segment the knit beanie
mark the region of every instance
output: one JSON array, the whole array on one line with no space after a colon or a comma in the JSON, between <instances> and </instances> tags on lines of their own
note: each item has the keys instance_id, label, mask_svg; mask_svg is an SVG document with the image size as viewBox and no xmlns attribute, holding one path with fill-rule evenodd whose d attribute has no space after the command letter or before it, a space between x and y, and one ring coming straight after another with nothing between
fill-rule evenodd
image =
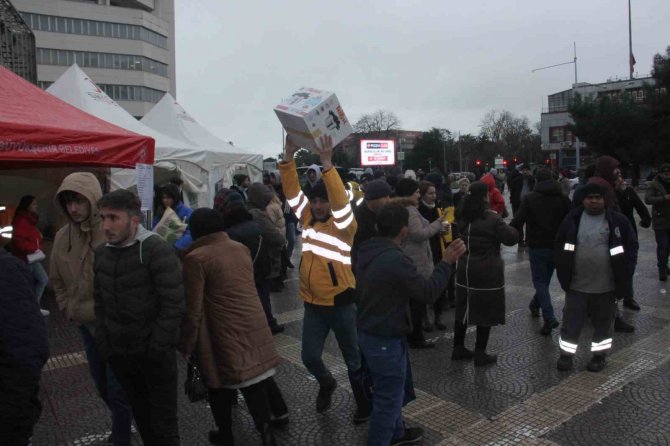
<instances>
[{"instance_id":1,"label":"knit beanie","mask_svg":"<svg viewBox=\"0 0 670 446\"><path fill-rule=\"evenodd\" d=\"M223 220L220 213L210 208L199 208L192 213L189 222L189 227L193 241L213 233L218 232L223 230Z\"/></svg>"},{"instance_id":2,"label":"knit beanie","mask_svg":"<svg viewBox=\"0 0 670 446\"><path fill-rule=\"evenodd\" d=\"M319 180L312 188L309 194L309 201L314 199L319 198L326 201L329 201L328 193L325 184Z\"/></svg>"},{"instance_id":3,"label":"knit beanie","mask_svg":"<svg viewBox=\"0 0 670 446\"><path fill-rule=\"evenodd\" d=\"M390 197L392 190L389 184L385 181L380 179L381 180L375 180L368 183L365 188L365 200L370 201L378 199L384 197Z\"/></svg>"}]
</instances>

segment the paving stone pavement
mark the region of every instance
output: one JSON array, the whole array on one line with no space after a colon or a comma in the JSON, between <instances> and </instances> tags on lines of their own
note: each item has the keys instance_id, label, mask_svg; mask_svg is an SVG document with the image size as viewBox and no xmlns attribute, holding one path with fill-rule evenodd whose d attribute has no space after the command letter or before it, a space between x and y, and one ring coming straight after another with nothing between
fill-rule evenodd
<instances>
[{"instance_id":1,"label":"paving stone pavement","mask_svg":"<svg viewBox=\"0 0 670 446\"><path fill-rule=\"evenodd\" d=\"M664 283L657 279L653 232L642 229L640 256L635 282L636 297L643 307L641 312L622 311L623 316L637 327L634 334L614 334L613 350L607 367L600 375L584 371L590 356L589 347L590 329L584 330L572 373L556 371L558 330L549 338L537 334L543 320L530 317L527 305L533 293L527 253L516 248L505 248L507 295L507 324L492 329L489 350L499 355L498 365L474 370L472 363L450 362L453 334L453 312L447 313L448 330L428 333L427 337L436 342L436 349L410 352L418 399L404 409L408 423L422 426L426 431L423 445L655 445L670 444L670 327L670 300ZM349 388L346 371L332 334L327 340L324 356L339 384L334 396L332 408L325 414L315 414L314 405L318 385L300 363L302 305L297 295L297 270L291 270L285 291L273 295L274 312L287 329L275 338L282 360L275 376L292 413L289 428L277 434L279 445L364 445L367 425L355 426L350 422L354 403ZM51 296L44 299L52 314L48 319L51 358L43 371L41 397L44 409L33 439L33 445L103 445L110 432L110 414L97 395L88 373L86 360L76 328L59 316ZM180 391L179 422L183 445L207 445L207 432L215 426L206 403L190 404ZM260 441L243 401L233 411L236 445L257 445ZM554 278L551 288L555 308L560 319L564 296ZM180 386L184 379L185 365L180 358ZM465 344L474 344L474 335L470 329ZM134 444L142 444L136 434Z\"/></svg>"}]
</instances>

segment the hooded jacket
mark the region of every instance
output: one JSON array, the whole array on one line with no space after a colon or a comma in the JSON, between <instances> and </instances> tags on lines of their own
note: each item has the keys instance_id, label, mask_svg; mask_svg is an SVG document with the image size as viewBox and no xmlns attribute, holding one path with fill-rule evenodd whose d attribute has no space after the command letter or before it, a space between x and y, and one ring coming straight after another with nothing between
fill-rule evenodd
<instances>
[{"instance_id":1,"label":"hooded jacket","mask_svg":"<svg viewBox=\"0 0 670 446\"><path fill-rule=\"evenodd\" d=\"M37 226L39 218L37 214L27 210L22 209L17 212L12 224L13 228L10 248L13 254L22 260L27 261L27 255L35 252L43 248L43 237Z\"/></svg>"},{"instance_id":2,"label":"hooded jacket","mask_svg":"<svg viewBox=\"0 0 670 446\"><path fill-rule=\"evenodd\" d=\"M226 233L218 232L203 237L195 241L184 259L183 275L186 293L187 312L181 326L180 351L187 354L194 352L208 388L217 388L243 383L272 371L280 362L273 339L254 284L251 258L248 248L231 240Z\"/></svg>"},{"instance_id":3,"label":"hooded jacket","mask_svg":"<svg viewBox=\"0 0 670 446\"><path fill-rule=\"evenodd\" d=\"M306 181L303 187L303 191L306 196L309 197L312 188L318 183L322 176L321 167L315 164L310 165L305 174ZM314 181L310 181L307 174L310 170L314 170L316 173L316 177ZM280 164L280 171L282 170Z\"/></svg>"},{"instance_id":4,"label":"hooded jacket","mask_svg":"<svg viewBox=\"0 0 670 446\"><path fill-rule=\"evenodd\" d=\"M630 272L637 262L639 244L636 236L627 218L623 214L606 208L605 217L608 223L610 231L609 248L611 264L614 275L616 295L618 299L631 297L629 293L631 276ZM578 236L579 224L585 208L579 207L571 210L564 220L560 228L555 241L555 262L558 279L563 290L569 292L574 272L576 250L580 249L578 242Z\"/></svg>"},{"instance_id":5,"label":"hooded jacket","mask_svg":"<svg viewBox=\"0 0 670 446\"><path fill-rule=\"evenodd\" d=\"M173 248L158 235L138 225L135 239L130 245L120 246L104 244L96 248L94 268L95 276L94 289L97 326L95 336L98 350L104 359L112 355L131 356L154 356L174 352L179 336L179 329L185 310L184 292L179 262Z\"/></svg>"},{"instance_id":6,"label":"hooded jacket","mask_svg":"<svg viewBox=\"0 0 670 446\"><path fill-rule=\"evenodd\" d=\"M267 245L269 252L271 268L271 272L266 278L275 278L279 276L281 267L281 254L282 248L287 244L285 233L274 224L269 215L267 209L273 198L274 194L267 186L261 183L252 183L247 191L248 198L247 203L247 208L249 212L253 217L254 221L258 223L261 229L263 240Z\"/></svg>"},{"instance_id":7,"label":"hooded jacket","mask_svg":"<svg viewBox=\"0 0 670 446\"><path fill-rule=\"evenodd\" d=\"M616 177L614 174L614 170L620 166L620 163L612 157L605 155L598 157L595 164L596 170L595 175L588 179L588 183L595 183L606 189L605 203L607 208L614 210L618 212L620 210L614 188ZM577 204L579 207L583 198L581 193L577 198L574 193L573 198L573 203L578 199Z\"/></svg>"},{"instance_id":8,"label":"hooded jacket","mask_svg":"<svg viewBox=\"0 0 670 446\"><path fill-rule=\"evenodd\" d=\"M403 337L412 331L409 303L410 299L425 303L433 303L444 291L449 281L452 267L443 262L439 262L430 276L426 277L419 273L411 258L404 254L401 248L388 238L375 237L361 244L358 256L356 272L357 282L356 292L357 304L357 324L359 330L372 335L380 336Z\"/></svg>"},{"instance_id":9,"label":"hooded jacket","mask_svg":"<svg viewBox=\"0 0 670 446\"><path fill-rule=\"evenodd\" d=\"M104 232L101 228L97 207L97 202L102 196L102 190L96 177L91 173L74 173L66 176L56 194L56 203L58 208L62 209L70 222L60 229L55 236L50 262L49 278L60 310L64 312L67 318L79 324L91 324L95 319L93 293L93 275L94 249L105 242ZM90 205L90 214L88 219L81 223L75 223L70 218L60 199L60 195L66 191L76 192L86 197Z\"/></svg>"},{"instance_id":10,"label":"hooded jacket","mask_svg":"<svg viewBox=\"0 0 670 446\"><path fill-rule=\"evenodd\" d=\"M305 302L313 305L330 307L353 303L354 297L355 280L351 267L351 250L357 226L345 188L335 168L325 171L321 178L326 188L332 214L324 221L316 221L312 215L308 198L300 188L294 160L280 163L280 170L282 174L285 194L288 202L303 226L302 239L302 257L300 265L300 295Z\"/></svg>"},{"instance_id":11,"label":"hooded jacket","mask_svg":"<svg viewBox=\"0 0 670 446\"><path fill-rule=\"evenodd\" d=\"M527 230L526 237L529 248L534 249L553 249L555 237L562 222L571 209L571 201L563 193L560 183L555 180L548 180L535 183L534 190L523 198L519 207L510 225L521 232L525 223Z\"/></svg>"},{"instance_id":12,"label":"hooded jacket","mask_svg":"<svg viewBox=\"0 0 670 446\"><path fill-rule=\"evenodd\" d=\"M489 190L489 206L491 210L495 211L498 215L502 216L504 212L505 208L505 203L504 198L500 191L496 186L495 180L491 174L487 174L482 177L480 181L488 186Z\"/></svg>"}]
</instances>

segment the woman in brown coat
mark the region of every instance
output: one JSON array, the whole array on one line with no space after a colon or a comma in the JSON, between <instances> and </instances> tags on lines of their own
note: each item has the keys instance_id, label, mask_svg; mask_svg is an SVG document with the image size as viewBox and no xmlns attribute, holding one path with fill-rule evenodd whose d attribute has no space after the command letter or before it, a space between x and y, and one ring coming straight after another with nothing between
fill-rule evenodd
<instances>
[{"instance_id":1,"label":"woman in brown coat","mask_svg":"<svg viewBox=\"0 0 670 446\"><path fill-rule=\"evenodd\" d=\"M242 244L232 241L222 230L223 222L220 214L212 209L200 208L193 213L190 220L191 233L194 241L184 259L183 270L187 304L187 313L181 328L180 350L185 357L193 355L208 389L209 402L218 430L209 433L210 443L222 445L233 444L231 424L231 407L238 389L242 392L257 429L261 435L263 445L275 445L272 428L288 423L288 410L280 391L273 378L279 357L254 284L252 260L248 249Z\"/></svg>"}]
</instances>

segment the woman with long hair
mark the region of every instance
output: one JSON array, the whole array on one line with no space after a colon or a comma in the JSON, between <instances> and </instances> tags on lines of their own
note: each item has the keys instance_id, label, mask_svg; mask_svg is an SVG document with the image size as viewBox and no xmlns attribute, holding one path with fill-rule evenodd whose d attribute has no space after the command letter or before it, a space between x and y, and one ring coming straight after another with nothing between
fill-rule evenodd
<instances>
[{"instance_id":1,"label":"woman with long hair","mask_svg":"<svg viewBox=\"0 0 670 446\"><path fill-rule=\"evenodd\" d=\"M16 211L12 224L12 238L10 246L13 254L17 257L28 263L31 271L35 280L35 291L38 303L40 302L43 294L48 282L48 276L40 260L31 260L30 256L37 253L40 253L43 247L43 237L37 226L39 220L38 211L38 206L36 198L31 195L26 195L21 198ZM42 316L46 316L50 314L48 310L41 309Z\"/></svg>"},{"instance_id":2,"label":"woman with long hair","mask_svg":"<svg viewBox=\"0 0 670 446\"><path fill-rule=\"evenodd\" d=\"M422 181L418 184L421 196L418 208L419 212L423 218L432 223L443 218L441 215L448 203L439 203L437 200L437 193L436 186L432 183L428 181ZM447 310L447 292L449 296L449 301L453 302L455 294L454 284L455 284L454 276L452 273L446 292L441 295L432 305L434 317L434 321L430 321L430 314L426 319L423 329L426 331L432 331L433 327L439 330L446 330L446 326L441 319L442 312ZM432 255L433 264L437 265L442 259L443 242L441 233L437 233L429 239L430 247ZM445 249L448 245L444 244Z\"/></svg>"},{"instance_id":3,"label":"woman with long hair","mask_svg":"<svg viewBox=\"0 0 670 446\"><path fill-rule=\"evenodd\" d=\"M475 366L482 366L497 362L497 356L486 353L491 327L505 323L505 306L504 263L500 253L501 243L508 246L518 243L519 237L517 230L507 225L499 214L489 209L489 187L481 182L475 182L470 185L469 193L465 196L456 214L461 238L465 242L467 251L458 261L456 279L456 313L454 343L452 360L474 359ZM477 325L476 341L474 353L465 347L465 335L468 324Z\"/></svg>"},{"instance_id":4,"label":"woman with long hair","mask_svg":"<svg viewBox=\"0 0 670 446\"><path fill-rule=\"evenodd\" d=\"M419 273L426 278L430 277L434 269L433 256L430 245L430 238L438 234L447 227L446 223L440 219L430 222L421 215L418 208L421 195L418 181L407 178L403 178L397 184L396 189L397 203L405 206L409 213L409 236L402 246L404 253L412 259ZM422 328L422 321L426 313L426 305L417 301L410 300L410 307L413 331L408 337L409 347L418 348L431 348L435 345L426 341Z\"/></svg>"}]
</instances>

